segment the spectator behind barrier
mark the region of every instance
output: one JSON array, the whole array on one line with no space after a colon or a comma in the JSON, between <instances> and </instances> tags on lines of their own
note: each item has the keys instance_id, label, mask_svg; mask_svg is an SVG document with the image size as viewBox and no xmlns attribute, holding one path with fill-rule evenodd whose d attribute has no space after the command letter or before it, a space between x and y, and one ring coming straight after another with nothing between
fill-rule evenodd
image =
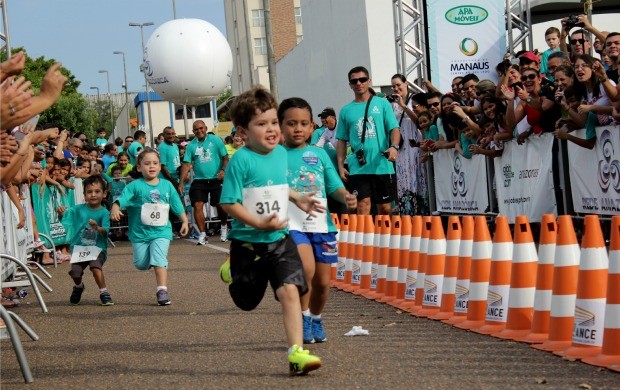
<instances>
[{"instance_id":1,"label":"spectator behind barrier","mask_svg":"<svg viewBox=\"0 0 620 390\"><path fill-rule=\"evenodd\" d=\"M615 98L618 92L614 83L607 76L600 61L589 55L584 54L575 56L575 63L574 67L576 80L574 84L576 95L582 104L579 108L579 112L583 117L589 112L594 112L598 117L598 123L601 125L609 125L613 120L611 116L612 110L612 98Z\"/></svg>"}]
</instances>

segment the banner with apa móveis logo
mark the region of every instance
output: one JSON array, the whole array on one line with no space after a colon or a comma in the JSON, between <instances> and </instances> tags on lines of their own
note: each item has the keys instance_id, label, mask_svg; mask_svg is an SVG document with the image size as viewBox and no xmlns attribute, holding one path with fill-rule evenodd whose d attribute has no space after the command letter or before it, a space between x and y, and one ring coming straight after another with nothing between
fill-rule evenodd
<instances>
[{"instance_id":1,"label":"banner with apa m\u00f3veis logo","mask_svg":"<svg viewBox=\"0 0 620 390\"><path fill-rule=\"evenodd\" d=\"M594 148L590 150L568 142L569 170L574 210L580 213L611 215L620 215L620 127L614 126L596 127L597 140ZM571 133L577 137L585 139L585 130L581 129Z\"/></svg>"},{"instance_id":2,"label":"banner with apa m\u00f3veis logo","mask_svg":"<svg viewBox=\"0 0 620 390\"><path fill-rule=\"evenodd\" d=\"M489 205L487 186L486 156L477 155L469 159L465 158L454 149L441 149L433 153L433 159L436 203L436 210L442 213L469 214L482 214L488 211Z\"/></svg>"}]
</instances>

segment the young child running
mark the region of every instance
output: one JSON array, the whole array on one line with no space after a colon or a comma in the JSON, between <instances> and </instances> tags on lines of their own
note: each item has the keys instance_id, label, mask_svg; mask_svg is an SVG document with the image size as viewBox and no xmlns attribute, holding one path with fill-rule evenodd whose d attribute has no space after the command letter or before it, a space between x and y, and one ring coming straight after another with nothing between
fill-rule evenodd
<instances>
[{"instance_id":1,"label":"young child running","mask_svg":"<svg viewBox=\"0 0 620 390\"><path fill-rule=\"evenodd\" d=\"M85 287L82 279L85 267L89 267L100 290L100 297L101 305L108 306L113 305L114 303L107 289L102 267L107 258L107 237L110 227L110 216L107 209L101 205L107 191L105 180L99 175L94 175L85 179L83 183L85 203L73 206L67 209L59 208L59 213L70 243L71 257L71 269L69 273L75 283L70 298L70 304L75 305L80 304Z\"/></svg>"},{"instance_id":2,"label":"young child running","mask_svg":"<svg viewBox=\"0 0 620 390\"><path fill-rule=\"evenodd\" d=\"M162 306L171 304L167 286L168 250L172 236L172 227L168 219L170 208L182 221L180 233L183 237L189 231L188 220L185 214L183 205L177 192L173 185L168 180L160 180L158 176L161 169L159 156L156 150L147 147L137 155L137 167L143 178L134 181L127 185L114 203L110 212L110 219L118 222L123 215L120 208L127 208L129 216L129 240L131 241L134 254L133 262L135 267L140 270L154 269L157 285L156 295L158 304Z\"/></svg>"},{"instance_id":3,"label":"young child running","mask_svg":"<svg viewBox=\"0 0 620 390\"><path fill-rule=\"evenodd\" d=\"M286 336L288 343L288 360L291 375L301 375L321 367L321 360L302 348L302 323L300 297L308 291L300 257L293 239L288 234L286 217L289 199L301 209L314 215L313 210L324 211L318 201L289 189L286 180L287 152L279 143L281 134L277 114L277 103L271 94L260 86L237 96L231 107L231 116L236 129L246 142L246 147L239 149L227 167L220 202L222 206L233 218L231 230L228 237L231 241L230 248L230 262L224 263L223 268L229 267L232 280L229 290L234 303L240 308L247 311L253 310L261 302L269 281L282 308Z\"/></svg>"},{"instance_id":4,"label":"young child running","mask_svg":"<svg viewBox=\"0 0 620 390\"><path fill-rule=\"evenodd\" d=\"M300 194L315 193L323 205L327 205L326 195L328 194L354 211L357 207L357 198L346 190L334 166L325 150L315 146L305 144L314 127L311 106L302 98L290 98L282 101L278 109L278 117L288 155L288 169L287 176L289 187ZM336 263L338 255L336 234L337 230L328 213L319 215L315 218L309 217L292 206L289 210L289 227L291 236L297 245L310 293L300 296L303 322L303 343L323 342L327 340L321 316L329 295L331 268L331 264Z\"/></svg>"}]
</instances>

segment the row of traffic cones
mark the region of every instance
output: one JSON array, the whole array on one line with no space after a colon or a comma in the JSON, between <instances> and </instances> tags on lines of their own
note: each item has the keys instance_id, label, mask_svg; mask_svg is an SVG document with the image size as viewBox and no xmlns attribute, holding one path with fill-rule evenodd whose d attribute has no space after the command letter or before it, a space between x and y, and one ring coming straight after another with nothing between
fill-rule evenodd
<instances>
[{"instance_id":1,"label":"row of traffic cones","mask_svg":"<svg viewBox=\"0 0 620 390\"><path fill-rule=\"evenodd\" d=\"M340 219L333 213L334 222L339 229L339 260L332 268L332 286L374 300L386 303L417 316L441 321L456 327L499 338L529 343L536 348L620 372L620 215L612 219L611 245L608 256L598 217L593 215L584 218L585 231L580 249L570 215L556 218L551 214L543 215L538 252L526 215L516 217L513 238L506 216L498 216L492 241L485 216L448 217L447 237L439 216L360 216L343 214Z\"/></svg>"}]
</instances>

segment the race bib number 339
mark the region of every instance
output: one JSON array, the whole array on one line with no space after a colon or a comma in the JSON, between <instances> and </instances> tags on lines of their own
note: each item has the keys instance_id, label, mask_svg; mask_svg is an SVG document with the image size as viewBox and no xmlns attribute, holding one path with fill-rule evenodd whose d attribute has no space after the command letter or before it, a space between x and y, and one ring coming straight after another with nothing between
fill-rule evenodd
<instances>
[{"instance_id":1,"label":"race bib number 339","mask_svg":"<svg viewBox=\"0 0 620 390\"><path fill-rule=\"evenodd\" d=\"M280 220L284 220L287 216L288 210L288 184L278 185L253 188L244 188L242 192L243 200L243 206L254 216L260 218L264 218L274 214L278 214Z\"/></svg>"}]
</instances>

